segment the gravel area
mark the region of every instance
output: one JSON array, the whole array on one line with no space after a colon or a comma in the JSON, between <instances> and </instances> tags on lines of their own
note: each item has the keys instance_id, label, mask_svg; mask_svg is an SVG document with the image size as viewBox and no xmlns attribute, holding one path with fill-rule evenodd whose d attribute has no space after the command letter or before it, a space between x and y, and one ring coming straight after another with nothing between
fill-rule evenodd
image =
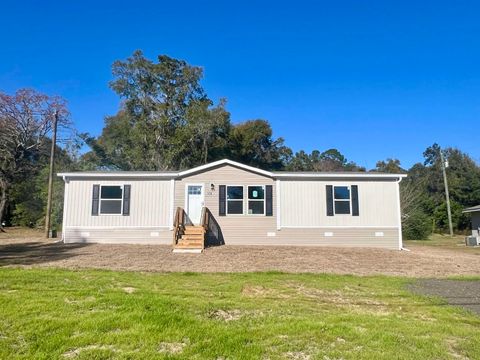
<instances>
[{"instance_id":1,"label":"gravel area","mask_svg":"<svg viewBox=\"0 0 480 360\"><path fill-rule=\"evenodd\" d=\"M440 297L444 299L448 304L462 307L463 308L474 312L480 315L480 280L460 280L438 279L422 279L409 286L410 290L418 294Z\"/></svg>"},{"instance_id":2,"label":"gravel area","mask_svg":"<svg viewBox=\"0 0 480 360\"><path fill-rule=\"evenodd\" d=\"M269 271L326 273L368 275L382 274L415 277L433 277L437 278L455 275L480 275L480 256L469 252L423 246L410 247L411 252L376 249L358 248L264 246L224 246L208 248L201 254L173 254L170 246L154 245L69 244L46 242L39 239L18 239L14 241L0 241L0 266L26 266L55 267L76 269L86 268L139 271L177 272L240 272Z\"/></svg>"}]
</instances>

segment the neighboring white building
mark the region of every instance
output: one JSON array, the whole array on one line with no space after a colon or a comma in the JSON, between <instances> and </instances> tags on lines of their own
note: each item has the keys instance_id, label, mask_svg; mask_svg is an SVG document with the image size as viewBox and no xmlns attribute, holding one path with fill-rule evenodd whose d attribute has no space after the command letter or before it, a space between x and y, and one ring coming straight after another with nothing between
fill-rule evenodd
<instances>
[{"instance_id":1,"label":"neighboring white building","mask_svg":"<svg viewBox=\"0 0 480 360\"><path fill-rule=\"evenodd\" d=\"M205 213L209 215L206 238L207 243L235 245L320 245L401 249L402 245L399 182L407 175L374 173L272 172L263 170L228 160L222 160L180 172L77 172L57 174L65 180L65 197L62 235L64 242L171 244L175 233L178 241L187 228L195 232L192 226L206 223ZM188 216L180 234L176 234L182 226L174 223L178 216L177 208Z\"/></svg>"}]
</instances>

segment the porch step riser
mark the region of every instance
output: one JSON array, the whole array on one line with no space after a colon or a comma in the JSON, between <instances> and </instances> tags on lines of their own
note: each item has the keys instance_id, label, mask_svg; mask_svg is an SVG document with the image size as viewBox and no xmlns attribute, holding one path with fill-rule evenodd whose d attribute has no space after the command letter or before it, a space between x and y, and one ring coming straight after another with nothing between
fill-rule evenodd
<instances>
[{"instance_id":1,"label":"porch step riser","mask_svg":"<svg viewBox=\"0 0 480 360\"><path fill-rule=\"evenodd\" d=\"M205 238L205 229L201 226L185 226L183 234L174 247L174 252L184 252L199 253L203 251Z\"/></svg>"},{"instance_id":2,"label":"porch step riser","mask_svg":"<svg viewBox=\"0 0 480 360\"><path fill-rule=\"evenodd\" d=\"M204 239L204 237L202 236L184 236L186 235L182 236L181 240L188 240L199 241L203 241Z\"/></svg>"},{"instance_id":3,"label":"porch step riser","mask_svg":"<svg viewBox=\"0 0 480 360\"><path fill-rule=\"evenodd\" d=\"M191 241L185 240L181 240L177 243L180 245L190 245L203 246L203 241Z\"/></svg>"}]
</instances>

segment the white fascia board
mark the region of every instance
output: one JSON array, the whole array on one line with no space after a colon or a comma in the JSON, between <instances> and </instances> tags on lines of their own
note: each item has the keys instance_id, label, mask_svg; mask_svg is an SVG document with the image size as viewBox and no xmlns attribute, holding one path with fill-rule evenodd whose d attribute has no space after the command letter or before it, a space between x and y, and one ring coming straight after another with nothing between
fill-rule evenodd
<instances>
[{"instance_id":1,"label":"white fascia board","mask_svg":"<svg viewBox=\"0 0 480 360\"><path fill-rule=\"evenodd\" d=\"M183 177L191 174L204 171L217 166L224 165L229 165L233 166L252 172L260 174L265 176L272 177L275 175L271 172L250 166L227 159L223 159L214 162L183 171L179 173L179 177Z\"/></svg>"},{"instance_id":2,"label":"white fascia board","mask_svg":"<svg viewBox=\"0 0 480 360\"><path fill-rule=\"evenodd\" d=\"M142 173L134 172L130 173L126 172L119 173L111 172L86 173L78 172L71 173L58 173L56 176L66 178L126 178L163 178L170 179L175 178L179 175L176 173Z\"/></svg>"},{"instance_id":3,"label":"white fascia board","mask_svg":"<svg viewBox=\"0 0 480 360\"><path fill-rule=\"evenodd\" d=\"M476 209L467 209L462 211L462 213L473 213L480 212L480 208Z\"/></svg>"},{"instance_id":4,"label":"white fascia board","mask_svg":"<svg viewBox=\"0 0 480 360\"><path fill-rule=\"evenodd\" d=\"M350 179L351 178L367 178L375 179L373 178L392 179L402 179L408 176L405 174L373 174L367 173L363 174L337 173L313 173L309 174L303 173L284 173L280 174L275 172L273 175L274 178L346 178Z\"/></svg>"}]
</instances>

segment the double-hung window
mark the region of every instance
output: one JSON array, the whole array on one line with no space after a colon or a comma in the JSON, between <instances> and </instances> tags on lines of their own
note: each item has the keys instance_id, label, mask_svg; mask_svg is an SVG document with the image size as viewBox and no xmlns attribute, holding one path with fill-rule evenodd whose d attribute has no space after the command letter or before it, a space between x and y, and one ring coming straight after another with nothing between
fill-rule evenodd
<instances>
[{"instance_id":1,"label":"double-hung window","mask_svg":"<svg viewBox=\"0 0 480 360\"><path fill-rule=\"evenodd\" d=\"M351 195L349 186L334 186L334 214L351 214Z\"/></svg>"},{"instance_id":2,"label":"double-hung window","mask_svg":"<svg viewBox=\"0 0 480 360\"><path fill-rule=\"evenodd\" d=\"M123 187L119 185L118 186L106 185L102 185L100 189L100 214L113 215L118 214L118 215L122 214L123 202Z\"/></svg>"},{"instance_id":3,"label":"double-hung window","mask_svg":"<svg viewBox=\"0 0 480 360\"><path fill-rule=\"evenodd\" d=\"M226 186L227 194L226 200L227 204L227 214L239 215L243 214L243 210L244 192L243 186Z\"/></svg>"},{"instance_id":4,"label":"double-hung window","mask_svg":"<svg viewBox=\"0 0 480 360\"><path fill-rule=\"evenodd\" d=\"M265 215L265 190L264 186L248 186L248 214L253 215Z\"/></svg>"}]
</instances>

